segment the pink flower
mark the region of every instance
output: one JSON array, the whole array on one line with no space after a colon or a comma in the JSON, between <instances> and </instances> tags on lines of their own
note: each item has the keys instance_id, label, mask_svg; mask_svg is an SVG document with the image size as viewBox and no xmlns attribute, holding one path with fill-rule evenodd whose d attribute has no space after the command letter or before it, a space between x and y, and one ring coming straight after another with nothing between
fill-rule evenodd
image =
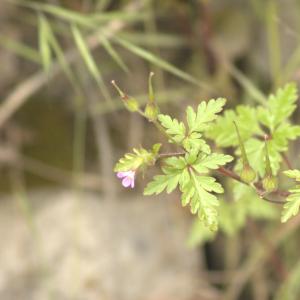
<instances>
[{"instance_id":1,"label":"pink flower","mask_svg":"<svg viewBox=\"0 0 300 300\"><path fill-rule=\"evenodd\" d=\"M122 178L122 185L125 187L129 187L134 188L135 172L136 171L126 171L124 172L118 172L117 175L118 178Z\"/></svg>"}]
</instances>

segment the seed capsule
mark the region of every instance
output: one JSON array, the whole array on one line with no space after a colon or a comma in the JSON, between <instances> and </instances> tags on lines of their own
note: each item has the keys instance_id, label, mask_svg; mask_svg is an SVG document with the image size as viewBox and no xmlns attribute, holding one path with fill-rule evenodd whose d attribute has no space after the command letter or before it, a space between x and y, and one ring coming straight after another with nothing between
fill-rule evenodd
<instances>
[{"instance_id":1,"label":"seed capsule","mask_svg":"<svg viewBox=\"0 0 300 300\"><path fill-rule=\"evenodd\" d=\"M249 164L248 164L244 165L244 166L240 175L241 178L244 182L249 183L253 182L256 178L256 173L253 169Z\"/></svg>"},{"instance_id":2,"label":"seed capsule","mask_svg":"<svg viewBox=\"0 0 300 300\"><path fill-rule=\"evenodd\" d=\"M154 74L152 71L149 76L148 85L148 102L147 104L144 112L146 117L149 121L154 121L156 120L159 113L159 109L155 101L154 92L152 82L152 78Z\"/></svg>"},{"instance_id":3,"label":"seed capsule","mask_svg":"<svg viewBox=\"0 0 300 300\"><path fill-rule=\"evenodd\" d=\"M119 94L125 106L129 111L134 112L138 111L139 107L139 103L138 102L135 98L131 97L130 97L121 90L118 86L114 80L111 82L114 87L115 87Z\"/></svg>"},{"instance_id":4,"label":"seed capsule","mask_svg":"<svg viewBox=\"0 0 300 300\"><path fill-rule=\"evenodd\" d=\"M263 188L266 190L264 191L271 192L276 190L278 186L278 182L277 178L271 175L272 176L267 175L269 176L264 177L262 181Z\"/></svg>"},{"instance_id":5,"label":"seed capsule","mask_svg":"<svg viewBox=\"0 0 300 300\"><path fill-rule=\"evenodd\" d=\"M262 181L263 188L268 192L271 192L277 189L278 183L278 182L277 178L273 176L272 171L269 155L268 151L267 138L265 135L265 150L266 168L266 174Z\"/></svg>"},{"instance_id":6,"label":"seed capsule","mask_svg":"<svg viewBox=\"0 0 300 300\"><path fill-rule=\"evenodd\" d=\"M146 118L150 121L154 121L156 120L159 113L159 109L156 105L152 103L148 103L146 106L144 113L145 113Z\"/></svg>"}]
</instances>

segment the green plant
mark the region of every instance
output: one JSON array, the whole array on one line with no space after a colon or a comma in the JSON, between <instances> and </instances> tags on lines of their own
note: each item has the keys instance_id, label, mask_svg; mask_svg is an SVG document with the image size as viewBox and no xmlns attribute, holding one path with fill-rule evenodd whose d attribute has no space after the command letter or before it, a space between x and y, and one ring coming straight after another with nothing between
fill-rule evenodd
<instances>
[{"instance_id":1,"label":"green plant","mask_svg":"<svg viewBox=\"0 0 300 300\"><path fill-rule=\"evenodd\" d=\"M218 227L226 233L231 234L240 228L245 224L247 216L265 219L274 218L278 215L275 206L270 204L284 204L281 219L283 223L298 212L300 204L300 185L287 191L278 188L284 179L279 178L283 160L291 168L286 154L289 142L296 139L300 134L300 126L292 125L289 119L296 108L297 92L296 84L291 83L286 85L268 98L265 105L254 107L243 105L227 110L221 115L227 99L221 98L200 102L196 110L190 106L186 108L186 123L180 121L166 114L160 114L154 100L151 78L149 78L149 101L144 112L140 107L135 106L135 110L153 124L166 138L167 142L175 147L176 151L169 153L163 153L164 146L155 144L151 151L143 148L134 149L134 153L127 153L115 166L115 172L133 172L132 181L140 169L144 172L148 168L160 162L161 174L155 176L147 185L144 190L144 195L160 194L164 191L170 193L178 188L181 194L181 201L183 206L190 205L190 211L198 216L194 231L201 232L201 238L211 238ZM300 170L288 170L284 174L300 182ZM117 88L127 108L132 111L128 101L138 103ZM218 175L222 185L213 175ZM224 193L224 186L226 193L221 197L216 196ZM153 107L149 115L149 106Z\"/></svg>"}]
</instances>

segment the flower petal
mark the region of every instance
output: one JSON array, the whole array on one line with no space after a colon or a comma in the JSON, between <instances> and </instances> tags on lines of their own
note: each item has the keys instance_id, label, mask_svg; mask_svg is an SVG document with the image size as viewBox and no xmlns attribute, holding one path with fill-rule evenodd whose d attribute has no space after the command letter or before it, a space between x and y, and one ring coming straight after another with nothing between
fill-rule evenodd
<instances>
[{"instance_id":1,"label":"flower petal","mask_svg":"<svg viewBox=\"0 0 300 300\"><path fill-rule=\"evenodd\" d=\"M134 177L131 181L131 188L134 188L135 184Z\"/></svg>"},{"instance_id":2,"label":"flower petal","mask_svg":"<svg viewBox=\"0 0 300 300\"><path fill-rule=\"evenodd\" d=\"M122 178L128 176L125 174L123 174L127 172L118 172L117 175L118 178Z\"/></svg>"},{"instance_id":3,"label":"flower petal","mask_svg":"<svg viewBox=\"0 0 300 300\"><path fill-rule=\"evenodd\" d=\"M122 181L122 185L125 187L129 187L132 183L131 184L132 180L132 179L128 177L125 177Z\"/></svg>"}]
</instances>

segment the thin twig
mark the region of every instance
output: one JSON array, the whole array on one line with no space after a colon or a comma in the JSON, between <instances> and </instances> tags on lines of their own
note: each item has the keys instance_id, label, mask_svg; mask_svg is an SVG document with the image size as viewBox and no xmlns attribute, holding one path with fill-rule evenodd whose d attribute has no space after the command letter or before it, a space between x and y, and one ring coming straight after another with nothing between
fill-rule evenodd
<instances>
[{"instance_id":1,"label":"thin twig","mask_svg":"<svg viewBox=\"0 0 300 300\"><path fill-rule=\"evenodd\" d=\"M186 154L183 152L171 152L169 153L162 153L158 155L158 158L163 158L175 156L182 156Z\"/></svg>"}]
</instances>

